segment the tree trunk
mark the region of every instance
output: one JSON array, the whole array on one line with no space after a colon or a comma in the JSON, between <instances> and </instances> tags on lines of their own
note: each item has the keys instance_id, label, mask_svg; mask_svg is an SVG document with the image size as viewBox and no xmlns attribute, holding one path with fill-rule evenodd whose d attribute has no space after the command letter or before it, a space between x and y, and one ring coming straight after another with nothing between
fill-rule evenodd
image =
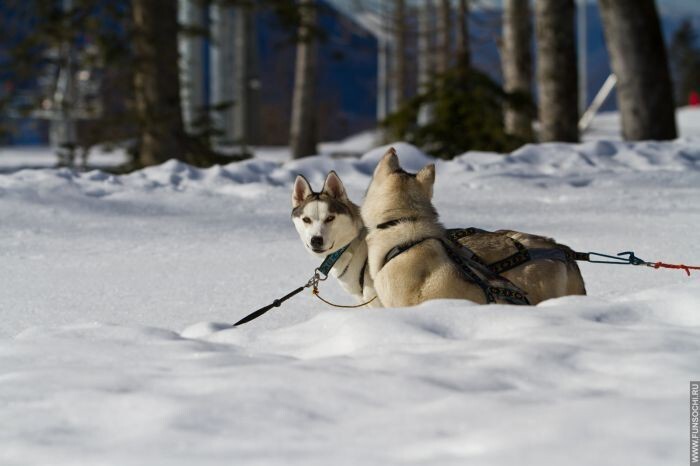
<instances>
[{"instance_id":1,"label":"tree trunk","mask_svg":"<svg viewBox=\"0 0 700 466\"><path fill-rule=\"evenodd\" d=\"M654 0L598 0L613 71L617 77L617 98L621 116L623 137L627 140L639 140L647 139L664 140L677 138L673 100L673 93L666 51Z\"/></svg>"},{"instance_id":2,"label":"tree trunk","mask_svg":"<svg viewBox=\"0 0 700 466\"><path fill-rule=\"evenodd\" d=\"M210 95L209 99L210 107L210 115L213 128L218 131L212 135L212 141L224 145L230 145L234 143L235 137L234 125L240 103L236 101L235 92L239 83L234 78L238 69L234 47L236 36L240 34L240 30L236 26L235 19L238 15L233 6L214 1L210 6L209 23L210 36L209 41ZM199 2L199 0L187 0L193 2Z\"/></svg>"},{"instance_id":3,"label":"tree trunk","mask_svg":"<svg viewBox=\"0 0 700 466\"><path fill-rule=\"evenodd\" d=\"M501 58L504 81L505 92L531 97L532 85L532 63L531 48L532 30L529 0L505 0L504 7L503 28ZM505 111L505 129L508 134L514 135L525 140L533 140L531 111L521 105L516 108L508 104Z\"/></svg>"},{"instance_id":4,"label":"tree trunk","mask_svg":"<svg viewBox=\"0 0 700 466\"><path fill-rule=\"evenodd\" d=\"M438 74L446 72L449 69L451 60L451 7L450 0L437 0L437 39L436 62L436 70Z\"/></svg>"},{"instance_id":5,"label":"tree trunk","mask_svg":"<svg viewBox=\"0 0 700 466\"><path fill-rule=\"evenodd\" d=\"M433 47L432 35L433 29L433 9L432 0L425 0L424 4L418 7L418 49L417 53L418 79L418 88L420 94L426 92L434 74Z\"/></svg>"},{"instance_id":6,"label":"tree trunk","mask_svg":"<svg viewBox=\"0 0 700 466\"><path fill-rule=\"evenodd\" d=\"M178 0L178 14L180 25L192 30L186 33L182 31L179 35L179 43L180 89L184 124L186 131L190 134L194 134L202 130L201 124L202 112L205 107L205 95L203 46L204 40L203 34L194 32L204 29L205 11L202 5L195 0Z\"/></svg>"},{"instance_id":7,"label":"tree trunk","mask_svg":"<svg viewBox=\"0 0 700 466\"><path fill-rule=\"evenodd\" d=\"M385 14L383 1L378 1L378 15L379 21L378 25L377 44L377 105L376 109L377 123L381 122L387 117L388 111L388 74L387 70L388 66L389 46L386 35L387 31Z\"/></svg>"},{"instance_id":8,"label":"tree trunk","mask_svg":"<svg viewBox=\"0 0 700 466\"><path fill-rule=\"evenodd\" d=\"M471 54L469 40L469 17L470 11L469 4L469 0L459 0L458 7L458 18L457 45L458 59L462 65L468 68L470 66Z\"/></svg>"},{"instance_id":9,"label":"tree trunk","mask_svg":"<svg viewBox=\"0 0 700 466\"><path fill-rule=\"evenodd\" d=\"M182 142L185 135L181 111L180 91L178 76L178 42L177 3L170 0L132 0L132 9L134 28L133 46L135 57L135 97L137 113L140 120L140 134L139 165L146 166L160 164L172 158L186 160L185 148Z\"/></svg>"},{"instance_id":10,"label":"tree trunk","mask_svg":"<svg viewBox=\"0 0 700 466\"><path fill-rule=\"evenodd\" d=\"M299 158L316 154L316 138L314 98L317 59L316 54L316 39L313 35L313 29L316 19L316 9L315 0L300 0L301 18L297 48L295 78L290 135L290 144L293 158Z\"/></svg>"},{"instance_id":11,"label":"tree trunk","mask_svg":"<svg viewBox=\"0 0 700 466\"><path fill-rule=\"evenodd\" d=\"M258 143L259 119L259 80L257 39L253 6L244 4L236 8L235 25L235 54L238 63L234 75L235 79L234 132L234 137L240 145L243 152L247 151L247 145Z\"/></svg>"},{"instance_id":12,"label":"tree trunk","mask_svg":"<svg viewBox=\"0 0 700 466\"><path fill-rule=\"evenodd\" d=\"M537 56L537 73L539 96L540 142L557 141L574 142L578 141L578 90L577 61L575 43L575 6L573 0L536 0L536 31L538 51Z\"/></svg>"},{"instance_id":13,"label":"tree trunk","mask_svg":"<svg viewBox=\"0 0 700 466\"><path fill-rule=\"evenodd\" d=\"M406 86L405 82L406 74L406 25L405 0L394 0L394 22L393 26L394 40L392 67L391 94L392 98L390 108L391 112L396 112L404 103L406 96Z\"/></svg>"}]
</instances>

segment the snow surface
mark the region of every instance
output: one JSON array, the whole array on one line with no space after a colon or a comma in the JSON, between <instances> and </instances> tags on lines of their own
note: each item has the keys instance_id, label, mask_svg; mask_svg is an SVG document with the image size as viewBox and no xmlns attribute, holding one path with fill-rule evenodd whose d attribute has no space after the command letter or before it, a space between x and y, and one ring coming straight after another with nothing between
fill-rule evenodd
<instances>
[{"instance_id":1,"label":"snow surface","mask_svg":"<svg viewBox=\"0 0 700 466\"><path fill-rule=\"evenodd\" d=\"M584 141L600 140L617 141L622 140L620 116L619 112L614 111L612 112L603 112L596 115L587 131L581 136ZM692 107L688 107L676 108L676 120L678 135L681 137L695 137L700 136L700 107L696 106Z\"/></svg>"},{"instance_id":2,"label":"snow surface","mask_svg":"<svg viewBox=\"0 0 700 466\"><path fill-rule=\"evenodd\" d=\"M304 283L317 263L304 250L289 219L291 186L296 173L303 173L318 190L328 169L337 170L354 200L360 201L383 147L356 159L322 156L284 163L259 159L201 170L173 161L125 176L62 169L24 170L0 176L0 316L0 465L288 465L383 465L406 464L457 465L683 465L688 456L688 381L700 379L700 273L689 278L681 271L582 264L590 296L551 300L531 309L505 305L477 306L465 301L432 301L414 309L331 310L306 292L255 321L233 330L226 325ZM525 146L510 157L487 153L468 153L450 162L438 162L435 202L445 225L511 228L549 235L579 250L614 253L631 249L644 259L700 264L700 137L671 142L551 144ZM412 171L431 160L408 144L396 143L403 166ZM321 286L325 296L341 303L351 299L330 279Z\"/></svg>"},{"instance_id":3,"label":"snow surface","mask_svg":"<svg viewBox=\"0 0 700 466\"><path fill-rule=\"evenodd\" d=\"M11 146L7 147L0 147L0 173L16 172L19 168L48 168L55 167L58 159L55 153L47 147L39 146ZM128 158L123 148L116 148L109 150L100 147L96 147L91 150L88 161L90 166L97 168L113 167L127 162ZM81 158L76 156L75 161L76 165L81 164Z\"/></svg>"}]
</instances>

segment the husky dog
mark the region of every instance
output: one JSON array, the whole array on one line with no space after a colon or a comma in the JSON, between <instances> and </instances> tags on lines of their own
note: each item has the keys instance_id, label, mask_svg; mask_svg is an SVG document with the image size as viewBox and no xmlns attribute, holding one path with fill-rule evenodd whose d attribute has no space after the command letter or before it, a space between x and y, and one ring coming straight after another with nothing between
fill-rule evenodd
<instances>
[{"instance_id":1,"label":"husky dog","mask_svg":"<svg viewBox=\"0 0 700 466\"><path fill-rule=\"evenodd\" d=\"M372 277L369 272L367 256L366 231L360 213L360 208L349 199L340 177L332 170L327 176L321 192L314 192L309 183L302 175L297 176L292 195L292 220L302 241L307 249L320 260L339 250L345 245L349 245L330 271L337 278L343 288L361 302L366 302L375 298L369 306L381 308L382 304L375 291ZM456 240L462 245L474 240L470 236Z\"/></svg>"},{"instance_id":2,"label":"husky dog","mask_svg":"<svg viewBox=\"0 0 700 466\"><path fill-rule=\"evenodd\" d=\"M409 174L400 168L396 151L391 147L376 168L362 208L361 215L368 230L367 241L370 273L374 280L374 286L384 306L412 306L431 299L446 298L467 299L477 303L487 303L484 289L475 282L466 279L462 268L456 264L455 257L463 257L466 250L450 242L447 232L438 221L438 215L431 202L435 177L435 167L432 163L415 174ZM540 259L530 261L497 276L497 285L506 288L513 285L526 292L530 304L536 304L546 299L572 294L585 294L583 281L575 262L550 259ZM483 256L487 262L504 257L505 239L512 237L527 248L543 248L556 249L567 248L547 238L512 231L501 231L472 238L470 248L476 255Z\"/></svg>"},{"instance_id":3,"label":"husky dog","mask_svg":"<svg viewBox=\"0 0 700 466\"><path fill-rule=\"evenodd\" d=\"M331 171L327 176L321 192L314 192L306 179L301 175L297 176L293 189L292 202L292 220L306 248L320 260L346 246L346 248L331 270L331 274L337 278L343 288L361 302L367 302L377 296L367 265L367 246L365 241L366 231L360 215L360 208L349 199L342 182L335 172ZM380 299L375 299L368 305L372 307L381 307Z\"/></svg>"}]
</instances>

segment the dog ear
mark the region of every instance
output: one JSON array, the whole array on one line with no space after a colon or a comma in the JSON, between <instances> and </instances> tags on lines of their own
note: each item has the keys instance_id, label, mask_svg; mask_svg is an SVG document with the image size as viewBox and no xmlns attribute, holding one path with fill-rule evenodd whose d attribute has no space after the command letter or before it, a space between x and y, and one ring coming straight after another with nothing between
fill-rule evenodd
<instances>
[{"instance_id":1,"label":"dog ear","mask_svg":"<svg viewBox=\"0 0 700 466\"><path fill-rule=\"evenodd\" d=\"M345 189L343 184L341 180L335 171L331 171L327 176L322 191L326 193L332 197L338 199L346 199L347 197Z\"/></svg>"},{"instance_id":2,"label":"dog ear","mask_svg":"<svg viewBox=\"0 0 700 466\"><path fill-rule=\"evenodd\" d=\"M384 155L377 166L374 172L374 176L381 174L385 175L391 173L400 169L398 158L396 151L393 147L390 147Z\"/></svg>"},{"instance_id":3,"label":"dog ear","mask_svg":"<svg viewBox=\"0 0 700 466\"><path fill-rule=\"evenodd\" d=\"M292 205L294 209L301 204L313 192L309 183L304 176L298 175L295 181L292 198Z\"/></svg>"},{"instance_id":4,"label":"dog ear","mask_svg":"<svg viewBox=\"0 0 700 466\"><path fill-rule=\"evenodd\" d=\"M416 175L416 178L429 198L432 198L433 192L433 187L435 180L435 164L429 164L418 172Z\"/></svg>"}]
</instances>

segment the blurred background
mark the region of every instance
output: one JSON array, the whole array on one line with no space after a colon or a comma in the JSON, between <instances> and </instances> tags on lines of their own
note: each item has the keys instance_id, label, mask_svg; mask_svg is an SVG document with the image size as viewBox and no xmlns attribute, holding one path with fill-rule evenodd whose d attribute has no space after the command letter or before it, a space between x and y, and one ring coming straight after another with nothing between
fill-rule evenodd
<instances>
[{"instance_id":1,"label":"blurred background","mask_svg":"<svg viewBox=\"0 0 700 466\"><path fill-rule=\"evenodd\" d=\"M435 157L450 158L470 150L508 152L528 142L578 141L595 131L596 114L615 111L616 124L606 126L605 138L670 140L684 134L682 108L700 105L700 3L696 0L534 0L127 0L4 0L0 5L0 172L24 167L56 165L126 172L175 158L200 167L258 155L283 159L327 153L337 157L355 156L384 141L407 140Z\"/></svg>"}]
</instances>

